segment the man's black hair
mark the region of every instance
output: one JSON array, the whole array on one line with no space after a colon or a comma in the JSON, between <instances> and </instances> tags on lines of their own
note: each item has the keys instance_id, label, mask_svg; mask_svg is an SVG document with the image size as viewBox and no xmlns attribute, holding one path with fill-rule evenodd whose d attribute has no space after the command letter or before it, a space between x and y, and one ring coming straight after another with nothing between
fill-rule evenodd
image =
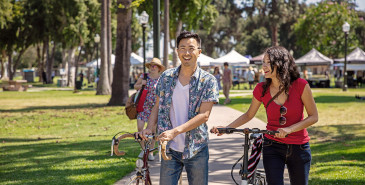
<instances>
[{"instance_id":1,"label":"man's black hair","mask_svg":"<svg viewBox=\"0 0 365 185\"><path fill-rule=\"evenodd\" d=\"M193 38L197 41L199 50L200 48L200 46L201 40L198 34L187 31L182 31L177 38L177 47L178 47L181 40L184 39L189 38Z\"/></svg>"},{"instance_id":2,"label":"man's black hair","mask_svg":"<svg viewBox=\"0 0 365 185\"><path fill-rule=\"evenodd\" d=\"M224 62L224 66L229 66L228 62Z\"/></svg>"}]
</instances>

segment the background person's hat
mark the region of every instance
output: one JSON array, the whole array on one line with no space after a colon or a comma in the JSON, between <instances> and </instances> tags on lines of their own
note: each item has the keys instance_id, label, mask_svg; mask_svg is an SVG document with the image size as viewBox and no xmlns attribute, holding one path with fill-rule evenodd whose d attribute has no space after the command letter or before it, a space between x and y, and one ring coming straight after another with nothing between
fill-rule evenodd
<instances>
[{"instance_id":1,"label":"background person's hat","mask_svg":"<svg viewBox=\"0 0 365 185\"><path fill-rule=\"evenodd\" d=\"M160 60L161 59L155 58L153 58L150 62L145 64L145 65L148 69L152 63L153 64L159 66L159 67L161 70L161 72L165 70L165 66L163 65L162 64Z\"/></svg>"}]
</instances>

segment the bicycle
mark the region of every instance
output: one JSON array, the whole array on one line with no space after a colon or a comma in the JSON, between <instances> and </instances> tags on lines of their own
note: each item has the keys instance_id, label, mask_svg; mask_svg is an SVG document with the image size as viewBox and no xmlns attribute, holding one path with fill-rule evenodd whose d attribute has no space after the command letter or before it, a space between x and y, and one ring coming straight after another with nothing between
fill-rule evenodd
<instances>
[{"instance_id":1,"label":"bicycle","mask_svg":"<svg viewBox=\"0 0 365 185\"><path fill-rule=\"evenodd\" d=\"M142 159L137 159L136 164L136 174L130 177L125 184L126 185L133 185L131 184L140 185L152 185L149 169L148 162L148 157L149 153L154 151L159 150L159 156L161 156L161 152L162 152L162 156L165 160L169 160L170 158L171 157L166 155L166 146L167 142L162 143L159 147L157 147L150 149L150 145L152 141L156 139L158 137L155 135L146 135L147 139L145 142L144 148L142 148L143 152L144 152L143 157ZM134 133L127 133L120 136L116 138L116 136L120 133L118 133L113 137L112 141L111 150L111 156L113 156L113 153L118 156L121 156L127 154L123 151L119 151L119 146L121 141L126 138L133 138L135 142L139 142L139 143L143 140L138 136L137 140ZM122 146L125 147L127 146Z\"/></svg>"},{"instance_id":2,"label":"bicycle","mask_svg":"<svg viewBox=\"0 0 365 185\"><path fill-rule=\"evenodd\" d=\"M258 159L251 167L251 172L249 171L248 166L249 161L248 156L249 147L251 147L251 141L254 140L258 142L259 142L259 147L262 147L262 135L263 133L273 135L280 132L276 131L261 130L257 128L250 129L248 128L241 129L229 128L217 128L220 134L221 133L227 134L238 133L243 133L245 138L244 145L244 152L243 156L239 159L237 161L233 166L231 172L231 176L236 185L238 185L238 184L234 178L233 173L233 171L235 167L242 158L243 158L242 164L240 169L239 174L241 177L241 185L265 185L267 184L264 170L257 170L257 166L259 159L261 155L258 155Z\"/></svg>"}]
</instances>

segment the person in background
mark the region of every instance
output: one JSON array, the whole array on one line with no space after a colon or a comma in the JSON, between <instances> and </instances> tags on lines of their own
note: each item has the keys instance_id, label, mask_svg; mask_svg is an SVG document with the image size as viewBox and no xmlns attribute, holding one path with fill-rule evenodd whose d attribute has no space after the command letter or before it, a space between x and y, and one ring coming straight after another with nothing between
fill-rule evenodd
<instances>
[{"instance_id":1,"label":"person in background","mask_svg":"<svg viewBox=\"0 0 365 185\"><path fill-rule=\"evenodd\" d=\"M259 77L259 83L266 81L265 80L265 73L263 69L260 69L259 72L260 76Z\"/></svg>"},{"instance_id":2,"label":"person in background","mask_svg":"<svg viewBox=\"0 0 365 185\"><path fill-rule=\"evenodd\" d=\"M151 112L152 109L155 104L156 100L156 94L155 92L157 83L161 73L165 70L165 68L162 64L160 60L157 58L153 58L150 62L145 65L149 70L149 73L147 74L147 78L148 79L144 80L144 75L142 74L133 87L137 90L141 89L144 84L147 91L147 95L143 106L143 110L142 112L138 112L137 117L137 126L138 132L141 132L144 128L145 124L148 120L150 116ZM149 152L148 160L154 160L154 157L152 151L150 154ZM141 158L143 157L143 151L141 151L138 157ZM144 147L144 142L141 142L141 145L143 149ZM151 147L153 147L155 143L156 142L153 142ZM156 128L152 129L155 133Z\"/></svg>"},{"instance_id":3,"label":"person in background","mask_svg":"<svg viewBox=\"0 0 365 185\"><path fill-rule=\"evenodd\" d=\"M211 74L201 69L197 64L197 59L201 53L201 41L198 34L184 31L177 37L177 51L181 64L179 67L166 70L161 76L157 85L156 90L157 98L150 117L147 128L138 134L144 139L146 139L145 135L152 133L152 130L157 126L160 142L168 141L166 152L172 156L172 160L162 160L160 170L160 185L177 185L184 166L187 173L187 177L190 185L208 185L208 162L209 158L208 139L208 129L207 122L214 103L218 103L219 90L216 78Z\"/></svg>"},{"instance_id":4,"label":"person in background","mask_svg":"<svg viewBox=\"0 0 365 185\"><path fill-rule=\"evenodd\" d=\"M224 63L223 80L223 92L226 98L224 102L224 104L230 103L231 101L231 99L229 97L229 93L230 89L232 86L232 73L230 69L228 67L228 62L226 62Z\"/></svg>"},{"instance_id":5,"label":"person in background","mask_svg":"<svg viewBox=\"0 0 365 185\"><path fill-rule=\"evenodd\" d=\"M246 79L248 80L250 91L254 85L255 72L254 72L252 67L250 66L248 71L246 75Z\"/></svg>"},{"instance_id":6,"label":"person in background","mask_svg":"<svg viewBox=\"0 0 365 185\"><path fill-rule=\"evenodd\" d=\"M286 49L280 46L273 46L265 50L263 65L266 81L258 84L253 91L252 103L247 111L237 119L225 127L236 128L246 123L253 118L262 104L265 106L266 110L268 122L266 128L268 130L280 131L273 136L265 134L263 145L263 162L266 175L266 179L269 185L284 185L284 179L283 177L285 165L287 166L290 177L290 184L297 185L307 185L311 160L311 152L309 142L310 138L306 129L318 121L318 111L308 82L300 77L297 67L294 62L294 59ZM212 127L212 132L220 135L217 128L222 126ZM308 116L304 118L303 109L305 108Z\"/></svg>"},{"instance_id":7,"label":"person in background","mask_svg":"<svg viewBox=\"0 0 365 185\"><path fill-rule=\"evenodd\" d=\"M216 79L218 84L219 90L222 90L221 82L222 76L219 71L219 67L216 67L215 66L213 75Z\"/></svg>"}]
</instances>

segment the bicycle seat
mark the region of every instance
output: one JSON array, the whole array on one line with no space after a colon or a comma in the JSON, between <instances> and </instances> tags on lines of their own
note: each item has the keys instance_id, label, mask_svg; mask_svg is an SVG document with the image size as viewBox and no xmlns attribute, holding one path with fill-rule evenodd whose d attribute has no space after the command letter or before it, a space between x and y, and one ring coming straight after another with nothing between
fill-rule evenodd
<instances>
[{"instance_id":1,"label":"bicycle seat","mask_svg":"<svg viewBox=\"0 0 365 185\"><path fill-rule=\"evenodd\" d=\"M260 137L261 134L259 133L255 133L250 135L250 140L254 140Z\"/></svg>"}]
</instances>

